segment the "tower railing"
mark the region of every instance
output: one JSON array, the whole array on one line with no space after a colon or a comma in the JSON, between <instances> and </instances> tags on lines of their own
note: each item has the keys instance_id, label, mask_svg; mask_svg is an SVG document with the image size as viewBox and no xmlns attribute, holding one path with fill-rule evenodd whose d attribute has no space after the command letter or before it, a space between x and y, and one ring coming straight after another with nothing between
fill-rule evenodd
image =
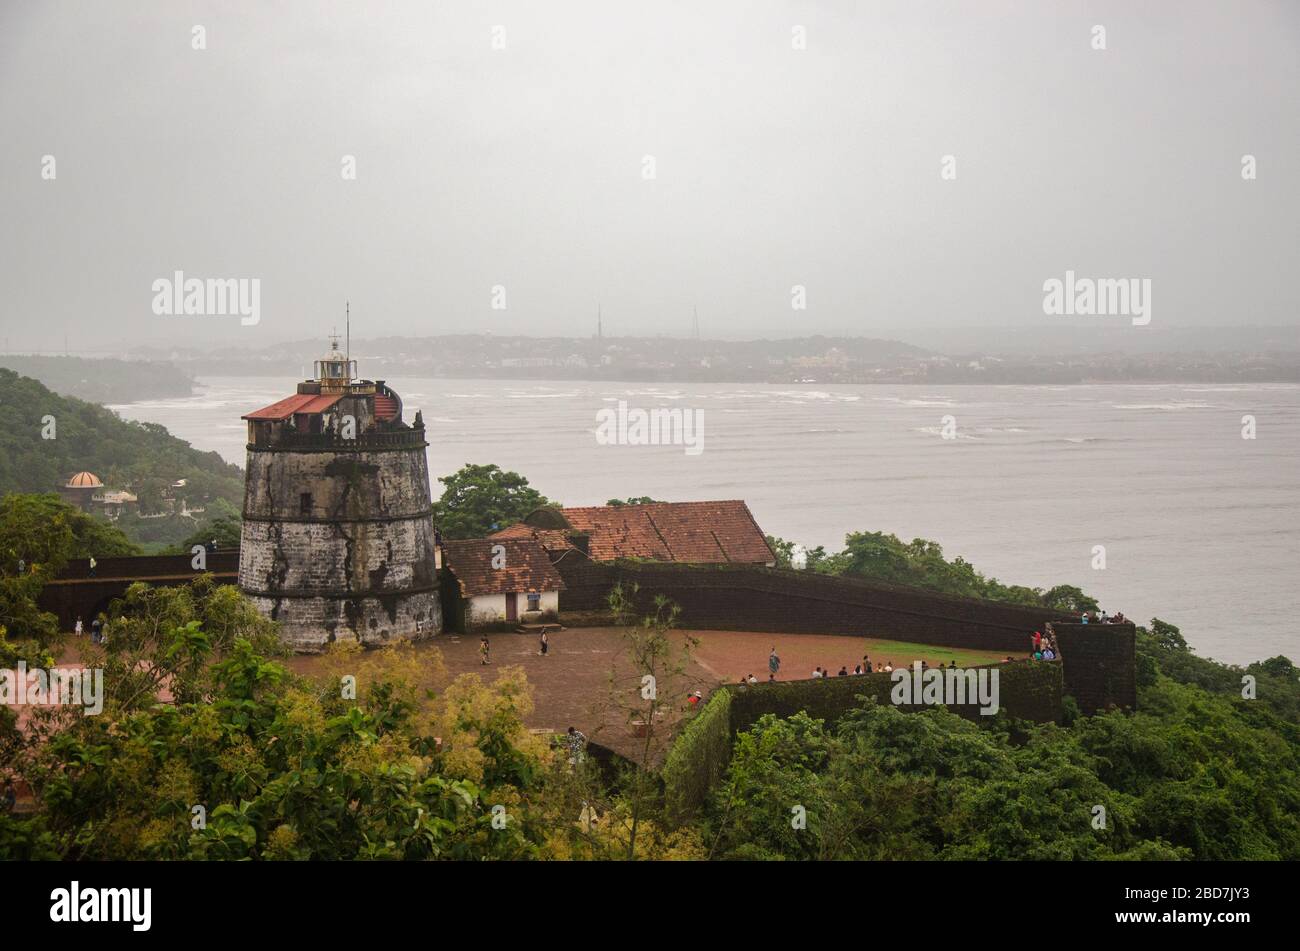
<instances>
[{"instance_id":1,"label":"tower railing","mask_svg":"<svg viewBox=\"0 0 1300 951\"><path fill-rule=\"evenodd\" d=\"M421 448L427 445L424 428L413 428L404 430L364 432L349 439L334 433L312 433L280 432L262 442L248 445L249 450L275 449L366 450L377 450L399 448Z\"/></svg>"}]
</instances>

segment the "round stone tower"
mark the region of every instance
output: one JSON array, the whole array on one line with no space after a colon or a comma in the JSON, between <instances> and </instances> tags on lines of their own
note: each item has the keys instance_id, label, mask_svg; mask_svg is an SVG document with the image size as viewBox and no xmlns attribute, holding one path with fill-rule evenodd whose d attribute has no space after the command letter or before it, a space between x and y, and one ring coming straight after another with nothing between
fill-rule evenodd
<instances>
[{"instance_id":1,"label":"round stone tower","mask_svg":"<svg viewBox=\"0 0 1300 951\"><path fill-rule=\"evenodd\" d=\"M285 642L298 651L319 651L334 640L355 640L367 644L430 636L440 631L441 619L424 426L419 411L410 425L404 423L401 397L381 381L356 380L355 362L339 350L336 337L328 354L316 363L316 378L298 384L296 394L243 417L248 423L247 461L238 587L267 615L280 623Z\"/></svg>"}]
</instances>

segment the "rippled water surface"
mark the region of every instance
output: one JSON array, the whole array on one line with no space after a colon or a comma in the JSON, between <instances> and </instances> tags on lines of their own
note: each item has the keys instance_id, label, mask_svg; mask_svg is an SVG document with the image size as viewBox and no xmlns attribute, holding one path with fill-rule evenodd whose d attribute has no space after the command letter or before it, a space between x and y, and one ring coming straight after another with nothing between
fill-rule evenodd
<instances>
[{"instance_id":1,"label":"rippled water surface","mask_svg":"<svg viewBox=\"0 0 1300 951\"><path fill-rule=\"evenodd\" d=\"M546 496L573 505L602 503L612 497L648 495L663 500L745 498L764 531L807 543L839 548L847 531L876 530L934 539L1001 581L1039 586L1073 582L1101 599L1104 608L1144 620L1156 615L1177 624L1199 653L1238 664L1282 653L1300 661L1297 529L1300 525L1300 387L1284 385L1000 386L655 385L471 380L400 379L388 381L403 395L408 420L422 408L429 436L429 467L434 479L472 461L520 471ZM175 435L242 465L246 430L240 415L293 393L294 381L264 378L205 378L196 397L113 407L125 417L162 423ZM703 413L703 452L689 456L681 446L599 445L596 413L623 400L632 408L676 407ZM1257 439L1242 439L1242 416L1255 416ZM1091 568L1094 545L1106 546L1106 570Z\"/></svg>"}]
</instances>

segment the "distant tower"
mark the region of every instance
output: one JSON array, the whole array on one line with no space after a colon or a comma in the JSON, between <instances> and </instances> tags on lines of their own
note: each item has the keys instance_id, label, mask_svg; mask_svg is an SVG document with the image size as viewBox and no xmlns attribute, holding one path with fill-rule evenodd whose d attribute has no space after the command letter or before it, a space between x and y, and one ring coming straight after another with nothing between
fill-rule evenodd
<instances>
[{"instance_id":1,"label":"distant tower","mask_svg":"<svg viewBox=\"0 0 1300 951\"><path fill-rule=\"evenodd\" d=\"M283 640L298 651L318 651L337 639L371 644L430 636L440 631L441 619L424 426L418 411L411 426L403 422L401 397L383 382L356 379L356 362L340 350L334 334L330 351L315 364L316 378L298 384L296 394L243 417L248 423L247 463L238 586L267 615L281 624Z\"/></svg>"}]
</instances>

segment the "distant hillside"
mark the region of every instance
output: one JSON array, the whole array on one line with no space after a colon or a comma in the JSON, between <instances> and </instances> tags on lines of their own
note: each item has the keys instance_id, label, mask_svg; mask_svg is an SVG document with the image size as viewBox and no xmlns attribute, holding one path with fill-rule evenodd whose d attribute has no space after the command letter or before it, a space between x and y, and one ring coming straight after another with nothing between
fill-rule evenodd
<instances>
[{"instance_id":1,"label":"distant hillside","mask_svg":"<svg viewBox=\"0 0 1300 951\"><path fill-rule=\"evenodd\" d=\"M87 470L98 476L109 489L128 489L139 496L142 511L157 511L164 488L178 480L187 480L186 486L175 494L191 507L205 506L204 520L238 511L242 500L243 476L241 468L224 462L216 452L199 452L157 424L126 421L101 406L55 393L38 381L0 367L0 493L17 492L37 493L55 491L75 472ZM142 518L124 515L117 523L132 540L158 543L179 541L195 530L197 522L192 517ZM55 439L42 438L46 417L53 417Z\"/></svg>"},{"instance_id":2,"label":"distant hillside","mask_svg":"<svg viewBox=\"0 0 1300 951\"><path fill-rule=\"evenodd\" d=\"M169 363L114 359L91 359L67 356L0 355L0 366L40 381L56 393L96 403L108 404L193 395L193 378L189 373Z\"/></svg>"},{"instance_id":3,"label":"distant hillside","mask_svg":"<svg viewBox=\"0 0 1300 951\"><path fill-rule=\"evenodd\" d=\"M642 380L686 382L788 382L810 376L829 383L851 370L867 373L878 367L916 366L933 354L909 344L862 337L807 337L788 339L739 341L677 337L533 337L484 334L461 334L430 337L388 337L351 340L351 353L369 378L412 376L525 379ZM262 349L139 349L132 352L151 359L169 359L198 376L221 375L297 376L307 373L324 348L321 341L304 340L273 345Z\"/></svg>"}]
</instances>

